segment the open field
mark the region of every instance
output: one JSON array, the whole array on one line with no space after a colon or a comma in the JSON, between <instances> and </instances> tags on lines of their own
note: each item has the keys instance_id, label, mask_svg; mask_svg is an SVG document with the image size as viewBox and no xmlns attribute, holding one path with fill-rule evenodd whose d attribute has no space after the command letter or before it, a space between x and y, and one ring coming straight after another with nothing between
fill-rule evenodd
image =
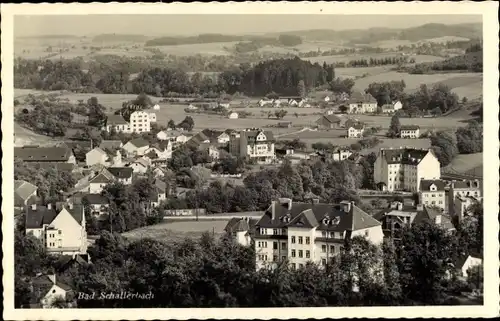
<instances>
[{"instance_id":1,"label":"open field","mask_svg":"<svg viewBox=\"0 0 500 321\"><path fill-rule=\"evenodd\" d=\"M378 82L397 81L404 80L406 84L406 91L411 92L418 89L421 84L425 84L429 85L445 81L447 81L447 85L451 88L469 86L466 84L475 84L482 80L482 73L454 73L432 74L413 74L401 73L394 71L389 71L377 75L361 78L356 80L354 88L357 90L364 91L371 83Z\"/></svg>"},{"instance_id":2,"label":"open field","mask_svg":"<svg viewBox=\"0 0 500 321\"><path fill-rule=\"evenodd\" d=\"M466 174L479 175L479 173L482 177L483 165L483 153L477 153L473 154L464 154L456 156L452 161L445 169L454 172Z\"/></svg>"},{"instance_id":3,"label":"open field","mask_svg":"<svg viewBox=\"0 0 500 321\"><path fill-rule=\"evenodd\" d=\"M166 54L176 55L183 56L188 56L197 54L204 55L230 55L230 52L226 48L231 49L237 42L222 42L218 43L213 43L191 44L177 45L165 46L161 46L147 47L150 48L155 48Z\"/></svg>"},{"instance_id":4,"label":"open field","mask_svg":"<svg viewBox=\"0 0 500 321\"><path fill-rule=\"evenodd\" d=\"M34 145L38 145L40 146L53 144L55 141L50 137L38 134L28 129L22 127L18 124L14 122L14 144L17 148L19 146Z\"/></svg>"},{"instance_id":5,"label":"open field","mask_svg":"<svg viewBox=\"0 0 500 321\"><path fill-rule=\"evenodd\" d=\"M317 57L303 58L304 60L308 60L313 63L317 62L322 64L324 62L328 63L341 62L347 62L353 60L361 59L365 59L369 60L370 58L379 59L389 57L396 57L401 54L397 52L385 52L383 53L372 53L349 55L343 55L321 56ZM424 55L416 55L409 58L415 58L416 63L425 62L429 62L443 60L444 58L436 56Z\"/></svg>"},{"instance_id":6,"label":"open field","mask_svg":"<svg viewBox=\"0 0 500 321\"><path fill-rule=\"evenodd\" d=\"M198 238L205 232L212 232L216 235L222 235L227 222L226 220L210 221L203 221L196 221L166 222L129 231L122 234L126 238L133 240L144 238L151 238L158 241L171 242L181 241L185 238Z\"/></svg>"}]
</instances>

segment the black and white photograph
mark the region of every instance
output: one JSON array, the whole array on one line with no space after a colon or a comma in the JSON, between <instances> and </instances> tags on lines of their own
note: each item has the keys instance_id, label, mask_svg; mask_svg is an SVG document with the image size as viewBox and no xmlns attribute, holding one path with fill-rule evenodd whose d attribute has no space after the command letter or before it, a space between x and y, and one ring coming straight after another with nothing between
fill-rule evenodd
<instances>
[{"instance_id":1,"label":"black and white photograph","mask_svg":"<svg viewBox=\"0 0 500 321\"><path fill-rule=\"evenodd\" d=\"M387 308L380 316L396 316L389 308L418 307L411 316L425 316L425 309L443 308L433 316L498 316L498 64L498 29L498 20L487 26L486 13L499 10L496 3L468 3L470 10L460 9L460 3L444 3L431 14L418 13L424 6L386 3L370 3L371 12L360 3L343 12L323 6L286 14L305 3L284 3L282 12L278 1L268 8L255 2L247 11L238 4L184 4L182 12L168 11L169 6L109 5L59 5L60 13L49 5L2 5L2 58L2 92L2 150L3 154L2 209L5 260L4 300L9 299L11 317L32 312L37 319L92 318L124 319L150 318L139 309L185 308L185 318L208 318L207 308L277 308L274 315L260 311L259 318L288 318L301 316L283 308L359 308ZM257 318L252 312L219 309L230 318ZM167 312L152 317L171 318Z\"/></svg>"}]
</instances>

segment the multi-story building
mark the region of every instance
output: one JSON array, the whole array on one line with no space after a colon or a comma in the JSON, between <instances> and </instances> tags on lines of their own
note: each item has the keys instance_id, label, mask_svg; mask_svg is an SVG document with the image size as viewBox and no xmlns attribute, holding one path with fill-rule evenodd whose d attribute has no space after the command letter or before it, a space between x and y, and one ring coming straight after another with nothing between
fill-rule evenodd
<instances>
[{"instance_id":1,"label":"multi-story building","mask_svg":"<svg viewBox=\"0 0 500 321\"><path fill-rule=\"evenodd\" d=\"M376 99L370 94L353 93L350 98L347 104L348 109L348 113L352 114L353 113L376 113L378 105Z\"/></svg>"},{"instance_id":2,"label":"multi-story building","mask_svg":"<svg viewBox=\"0 0 500 321\"><path fill-rule=\"evenodd\" d=\"M251 244L253 234L255 231L255 225L257 222L257 220L249 217L245 217L239 218L234 217L229 220L224 230L225 232L230 234L233 236L237 243L243 246L250 246Z\"/></svg>"},{"instance_id":3,"label":"multi-story building","mask_svg":"<svg viewBox=\"0 0 500 321\"><path fill-rule=\"evenodd\" d=\"M254 128L252 129L248 129L241 131L239 135L231 135L231 138L229 148L230 153L236 156L243 157L248 159L257 161L257 163L272 163L276 158L274 134L270 131L266 131Z\"/></svg>"},{"instance_id":4,"label":"multi-story building","mask_svg":"<svg viewBox=\"0 0 500 321\"><path fill-rule=\"evenodd\" d=\"M374 164L374 180L378 189L389 191L395 191L399 190L403 191L418 192L420 187L421 180L435 180L439 179L441 174L440 169L440 164L432 149L424 149L406 148L388 149L381 149L378 153L377 158Z\"/></svg>"},{"instance_id":5,"label":"multi-story building","mask_svg":"<svg viewBox=\"0 0 500 321\"><path fill-rule=\"evenodd\" d=\"M255 232L256 268L273 267L283 261L288 261L292 268L300 268L308 262L312 262L322 266L326 265L329 260L339 253L345 241L355 236L363 236L375 244L380 244L383 240L383 233L379 222L350 202L343 202L339 205L312 203L293 203L291 199L279 199L278 201L274 201L257 223Z\"/></svg>"},{"instance_id":6,"label":"multi-story building","mask_svg":"<svg viewBox=\"0 0 500 321\"><path fill-rule=\"evenodd\" d=\"M31 234L40 239L46 248L47 252L52 254L67 255L85 254L87 251L87 236L85 226L86 223L83 206L70 203L62 205L57 208L50 204L43 206L33 204L28 209L26 213L26 233Z\"/></svg>"},{"instance_id":7,"label":"multi-story building","mask_svg":"<svg viewBox=\"0 0 500 321\"><path fill-rule=\"evenodd\" d=\"M409 138L416 139L420 137L420 127L417 125L402 125L400 129L400 137L403 138Z\"/></svg>"},{"instance_id":8,"label":"multi-story building","mask_svg":"<svg viewBox=\"0 0 500 321\"><path fill-rule=\"evenodd\" d=\"M150 132L151 126L151 122L156 122L156 114L152 112L139 111L135 111L130 114L128 121L121 115L108 115L106 124L105 128L107 132L111 132L113 129L118 132L131 133L137 133Z\"/></svg>"},{"instance_id":9,"label":"multi-story building","mask_svg":"<svg viewBox=\"0 0 500 321\"><path fill-rule=\"evenodd\" d=\"M446 200L445 196L446 194L445 190L446 184L443 180L421 180L420 184L419 195L419 203L423 205L433 207L437 207L444 211L449 211L446 207Z\"/></svg>"},{"instance_id":10,"label":"multi-story building","mask_svg":"<svg viewBox=\"0 0 500 321\"><path fill-rule=\"evenodd\" d=\"M360 123L357 123L347 128L347 132L346 136L349 138L358 138L363 137L364 132L365 128L365 125Z\"/></svg>"},{"instance_id":11,"label":"multi-story building","mask_svg":"<svg viewBox=\"0 0 500 321\"><path fill-rule=\"evenodd\" d=\"M455 199L453 204L450 205L450 207L453 206L452 215L457 217L458 222L462 222L464 216L471 215L470 210L472 205L476 204L480 204L482 201L482 197L466 196L457 195Z\"/></svg>"},{"instance_id":12,"label":"multi-story building","mask_svg":"<svg viewBox=\"0 0 500 321\"><path fill-rule=\"evenodd\" d=\"M452 181L449 188L448 195L448 200L449 212L452 216L455 215L455 199L459 196L464 197L471 196L479 199L482 195L482 182L476 179L474 180Z\"/></svg>"}]
</instances>

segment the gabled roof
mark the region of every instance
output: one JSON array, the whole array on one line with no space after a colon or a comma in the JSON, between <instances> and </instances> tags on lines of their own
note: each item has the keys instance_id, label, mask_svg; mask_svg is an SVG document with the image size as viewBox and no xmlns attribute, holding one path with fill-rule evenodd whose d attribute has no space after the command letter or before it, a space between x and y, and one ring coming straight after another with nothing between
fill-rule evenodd
<instances>
[{"instance_id":1,"label":"gabled roof","mask_svg":"<svg viewBox=\"0 0 500 321\"><path fill-rule=\"evenodd\" d=\"M306 209L306 210L300 213L292 220L290 222L287 226L288 227L301 227L312 228L317 226L318 222L316 218L312 209Z\"/></svg>"},{"instance_id":2,"label":"gabled roof","mask_svg":"<svg viewBox=\"0 0 500 321\"><path fill-rule=\"evenodd\" d=\"M133 172L133 168L127 167L111 167L107 170L115 177L121 179L127 179L131 177L132 177Z\"/></svg>"},{"instance_id":3,"label":"gabled roof","mask_svg":"<svg viewBox=\"0 0 500 321\"><path fill-rule=\"evenodd\" d=\"M358 123L356 123L354 124L348 127L350 128L348 129L353 128L357 130L363 130L365 128L364 124Z\"/></svg>"},{"instance_id":4,"label":"gabled roof","mask_svg":"<svg viewBox=\"0 0 500 321\"><path fill-rule=\"evenodd\" d=\"M256 219L248 218L238 218L234 217L229 220L224 229L224 231L229 232L227 233L239 232L243 232L248 231L251 235L253 232L254 228L257 221Z\"/></svg>"},{"instance_id":5,"label":"gabled roof","mask_svg":"<svg viewBox=\"0 0 500 321\"><path fill-rule=\"evenodd\" d=\"M128 123L124 118L122 115L110 114L108 116L107 114L107 119L106 124L109 125L127 125Z\"/></svg>"},{"instance_id":6,"label":"gabled roof","mask_svg":"<svg viewBox=\"0 0 500 321\"><path fill-rule=\"evenodd\" d=\"M107 153L105 151L98 147L96 147L94 148L87 153L88 154L92 152L96 152L103 155L107 155Z\"/></svg>"},{"instance_id":7,"label":"gabled roof","mask_svg":"<svg viewBox=\"0 0 500 321\"><path fill-rule=\"evenodd\" d=\"M113 180L113 179L107 176L101 172L101 173L98 174L93 178L89 181L89 183L98 184L108 184L114 181Z\"/></svg>"},{"instance_id":8,"label":"gabled roof","mask_svg":"<svg viewBox=\"0 0 500 321\"><path fill-rule=\"evenodd\" d=\"M418 130L421 128L417 125L403 125L399 128L402 130Z\"/></svg>"},{"instance_id":9,"label":"gabled roof","mask_svg":"<svg viewBox=\"0 0 500 321\"><path fill-rule=\"evenodd\" d=\"M138 159L133 163L139 164L145 167L146 169L149 165L149 164L144 158L140 158Z\"/></svg>"},{"instance_id":10,"label":"gabled roof","mask_svg":"<svg viewBox=\"0 0 500 321\"><path fill-rule=\"evenodd\" d=\"M420 183L420 190L423 191L430 191L430 189L431 185L435 185L437 191L444 191L446 186L446 183L442 180L421 180Z\"/></svg>"},{"instance_id":11,"label":"gabled roof","mask_svg":"<svg viewBox=\"0 0 500 321\"><path fill-rule=\"evenodd\" d=\"M73 154L70 148L64 147L14 147L14 156L19 158L27 162L67 162Z\"/></svg>"},{"instance_id":12,"label":"gabled roof","mask_svg":"<svg viewBox=\"0 0 500 321\"><path fill-rule=\"evenodd\" d=\"M20 202L21 201L24 205L24 202L30 198L37 190L36 186L32 184L22 180L15 180L14 184L16 201L18 197Z\"/></svg>"},{"instance_id":13,"label":"gabled roof","mask_svg":"<svg viewBox=\"0 0 500 321\"><path fill-rule=\"evenodd\" d=\"M322 118L323 118L329 122L330 123L340 123L341 121L341 119L335 115L323 115Z\"/></svg>"},{"instance_id":14,"label":"gabled roof","mask_svg":"<svg viewBox=\"0 0 500 321\"><path fill-rule=\"evenodd\" d=\"M266 141L274 141L274 135L272 131L254 130L249 130L247 131L241 131L240 133L240 137L242 138L246 138L247 142L251 142L253 143L257 141L256 139L259 134L262 133L266 136Z\"/></svg>"},{"instance_id":15,"label":"gabled roof","mask_svg":"<svg viewBox=\"0 0 500 321\"><path fill-rule=\"evenodd\" d=\"M27 210L26 215L26 229L33 229L40 228L44 225L50 225L54 220L61 212L64 207L75 219L79 224L82 224L84 213L83 206L79 205L73 205L73 209L68 205L63 205L63 207L57 209L53 205L50 209L46 206L36 205L34 209L30 206Z\"/></svg>"},{"instance_id":16,"label":"gabled roof","mask_svg":"<svg viewBox=\"0 0 500 321\"><path fill-rule=\"evenodd\" d=\"M123 144L120 140L103 140L99 146L99 148L104 149L102 150L108 149L110 150L122 148L120 147L124 145Z\"/></svg>"},{"instance_id":17,"label":"gabled roof","mask_svg":"<svg viewBox=\"0 0 500 321\"><path fill-rule=\"evenodd\" d=\"M399 163L404 164L413 164L413 165L417 164L431 151L427 149L405 148L401 148L397 149L381 149L380 151L383 157L385 157L387 164L395 164Z\"/></svg>"},{"instance_id":18,"label":"gabled roof","mask_svg":"<svg viewBox=\"0 0 500 321\"><path fill-rule=\"evenodd\" d=\"M445 215L437 209L425 206L424 206L422 210L417 212L417 214L413 222L417 224L422 222L427 221L434 223L435 223L437 216L440 215L441 217L441 221L440 226L447 230L454 230L455 228L449 216Z\"/></svg>"},{"instance_id":19,"label":"gabled roof","mask_svg":"<svg viewBox=\"0 0 500 321\"><path fill-rule=\"evenodd\" d=\"M138 138L130 140L127 144L129 143L138 148L149 146L149 142L145 140L140 138Z\"/></svg>"}]
</instances>

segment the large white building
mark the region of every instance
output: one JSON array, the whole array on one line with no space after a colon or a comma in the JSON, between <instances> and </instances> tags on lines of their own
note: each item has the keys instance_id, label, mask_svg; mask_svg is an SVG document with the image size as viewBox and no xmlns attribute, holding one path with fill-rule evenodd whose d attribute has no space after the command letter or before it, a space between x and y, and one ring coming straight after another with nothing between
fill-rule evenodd
<instances>
[{"instance_id":1,"label":"large white building","mask_svg":"<svg viewBox=\"0 0 500 321\"><path fill-rule=\"evenodd\" d=\"M420 187L421 180L436 180L440 178L440 164L432 149L401 148L397 149L381 149L378 153L377 158L374 164L374 179L375 183L379 189L389 191L395 191L399 190L403 191L418 192Z\"/></svg>"},{"instance_id":2,"label":"large white building","mask_svg":"<svg viewBox=\"0 0 500 321\"><path fill-rule=\"evenodd\" d=\"M236 156L244 157L251 160L255 160L259 163L271 163L276 159L275 142L274 136L272 132L253 128L255 129L247 129L240 132L239 135L231 135L229 146L230 153Z\"/></svg>"},{"instance_id":3,"label":"large white building","mask_svg":"<svg viewBox=\"0 0 500 321\"><path fill-rule=\"evenodd\" d=\"M52 254L69 255L86 254L87 250L87 235L85 227L86 224L84 211L84 207L80 205L74 205L70 203L62 205L57 208L50 204L46 206L42 206L33 204L27 209L26 218L26 233L31 234L40 239L43 243L48 253Z\"/></svg>"},{"instance_id":4,"label":"large white building","mask_svg":"<svg viewBox=\"0 0 500 321\"><path fill-rule=\"evenodd\" d=\"M281 199L274 201L256 224L254 237L256 254L256 268L275 267L279 262L288 261L293 269L302 268L308 261L324 266L336 255L340 252L345 241L355 236L361 236L365 237L374 244L381 244L383 240L383 231L379 222L350 202L343 202L339 205L312 203L293 203L291 199Z\"/></svg>"},{"instance_id":5,"label":"large white building","mask_svg":"<svg viewBox=\"0 0 500 321\"><path fill-rule=\"evenodd\" d=\"M118 132L131 133L139 133L150 132L151 128L151 123L156 121L156 114L153 112L139 111L135 111L131 113L128 121L121 115L108 115L105 130L110 133L113 129Z\"/></svg>"},{"instance_id":6,"label":"large white building","mask_svg":"<svg viewBox=\"0 0 500 321\"><path fill-rule=\"evenodd\" d=\"M433 207L437 207L444 211L449 211L446 207L445 189L446 185L445 181L439 180L421 180L420 184L419 195L419 203L423 205Z\"/></svg>"}]
</instances>

